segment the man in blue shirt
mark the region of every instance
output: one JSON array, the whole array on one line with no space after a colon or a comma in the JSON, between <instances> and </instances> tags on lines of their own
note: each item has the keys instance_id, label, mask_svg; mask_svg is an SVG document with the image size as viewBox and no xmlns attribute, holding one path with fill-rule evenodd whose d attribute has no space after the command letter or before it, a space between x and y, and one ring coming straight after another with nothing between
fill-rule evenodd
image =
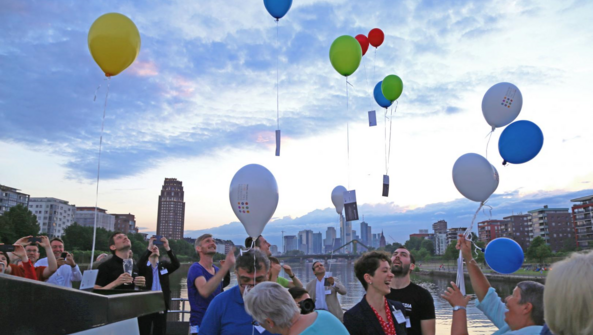
<instances>
[{"instance_id":1,"label":"man in blue shirt","mask_svg":"<svg viewBox=\"0 0 593 335\"><path fill-rule=\"evenodd\" d=\"M213 299L208 308L202 322L200 330L201 334L218 335L250 334L256 330L255 334L271 335L262 327L256 324L251 316L245 311L243 297L245 290L268 280L270 263L266 256L261 251L252 249L237 258L235 269L238 285L220 294Z\"/></svg>"},{"instance_id":2,"label":"man in blue shirt","mask_svg":"<svg viewBox=\"0 0 593 335\"><path fill-rule=\"evenodd\" d=\"M204 315L214 297L222 292L222 281L225 276L235 264L234 247L230 250L221 269L213 265L213 257L216 252L216 243L211 234L205 234L197 238L195 244L195 248L200 257L200 261L192 265L189 270L187 278L188 296L191 308L190 321L190 334L205 333L200 331Z\"/></svg>"}]
</instances>

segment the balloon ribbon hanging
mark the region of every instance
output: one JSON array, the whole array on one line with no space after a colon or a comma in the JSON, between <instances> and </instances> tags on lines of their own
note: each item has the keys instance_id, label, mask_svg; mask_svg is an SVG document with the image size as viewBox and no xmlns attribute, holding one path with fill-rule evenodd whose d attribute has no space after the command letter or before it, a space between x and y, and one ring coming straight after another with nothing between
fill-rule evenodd
<instances>
[{"instance_id":1,"label":"balloon ribbon hanging","mask_svg":"<svg viewBox=\"0 0 593 335\"><path fill-rule=\"evenodd\" d=\"M463 258L461 248L459 252L459 257L457 261L457 269L456 284L459 288L462 294L464 295L466 294L465 285ZM475 245L475 244L472 240L471 236L471 232L473 228L474 223L479 212L487 201L486 199L485 201L481 202L479 207L476 211L472 219L471 225L465 230L464 235L465 238Z\"/></svg>"},{"instance_id":2,"label":"balloon ribbon hanging","mask_svg":"<svg viewBox=\"0 0 593 335\"><path fill-rule=\"evenodd\" d=\"M277 120L276 141L276 149L275 154L276 156L280 156L281 133L279 126L279 55L280 51L279 50L279 35L278 31L279 19L276 19L277 27L277 38L276 42L277 52L277 77L277 83L276 87L277 91Z\"/></svg>"},{"instance_id":3,"label":"balloon ribbon hanging","mask_svg":"<svg viewBox=\"0 0 593 335\"><path fill-rule=\"evenodd\" d=\"M104 131L104 124L106 112L106 108L107 104L110 85L110 78L112 77L107 77L108 82L107 87L102 118L101 127L98 158L97 178L96 187L96 198L94 216L93 235L93 239L91 257L89 269L92 269L94 257L96 237L97 221L97 217L98 213L97 211L98 201L98 197L100 178L100 166L102 147L102 139ZM95 93L95 100L96 98L96 91ZM97 90L99 90L100 84Z\"/></svg>"},{"instance_id":4,"label":"balloon ribbon hanging","mask_svg":"<svg viewBox=\"0 0 593 335\"><path fill-rule=\"evenodd\" d=\"M385 161L386 175L390 174L389 173L389 166L390 158L391 144L392 126L393 114L397 112L398 102L397 100L396 102L396 106L395 107L391 109L391 112L389 117L387 116L388 110L388 108L386 108L385 113L385 136L384 134L385 140ZM387 120L389 120L389 140L387 140Z\"/></svg>"}]
</instances>

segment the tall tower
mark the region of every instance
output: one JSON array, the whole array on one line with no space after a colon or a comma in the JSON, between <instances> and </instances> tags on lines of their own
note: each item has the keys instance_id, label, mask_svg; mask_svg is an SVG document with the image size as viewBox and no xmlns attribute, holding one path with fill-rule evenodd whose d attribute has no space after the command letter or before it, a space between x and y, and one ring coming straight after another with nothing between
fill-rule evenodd
<instances>
[{"instance_id":1,"label":"tall tower","mask_svg":"<svg viewBox=\"0 0 593 335\"><path fill-rule=\"evenodd\" d=\"M184 232L184 221L185 211L184 192L182 182L177 180L176 178L165 178L165 180L159 198L157 224L157 235L161 235L169 239L182 239Z\"/></svg>"}]
</instances>

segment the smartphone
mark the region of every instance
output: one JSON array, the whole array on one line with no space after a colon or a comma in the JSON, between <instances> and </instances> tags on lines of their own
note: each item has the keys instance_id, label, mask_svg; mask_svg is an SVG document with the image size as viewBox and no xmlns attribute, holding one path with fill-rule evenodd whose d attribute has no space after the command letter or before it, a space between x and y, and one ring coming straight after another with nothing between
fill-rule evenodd
<instances>
[{"instance_id":1,"label":"smartphone","mask_svg":"<svg viewBox=\"0 0 593 335\"><path fill-rule=\"evenodd\" d=\"M64 259L67 259L65 258L69 255L68 254L67 252L63 252L60 257Z\"/></svg>"},{"instance_id":2,"label":"smartphone","mask_svg":"<svg viewBox=\"0 0 593 335\"><path fill-rule=\"evenodd\" d=\"M153 235L154 238L155 236L155 240L153 241L153 245L163 245L163 243L160 239L163 237L160 235Z\"/></svg>"},{"instance_id":3,"label":"smartphone","mask_svg":"<svg viewBox=\"0 0 593 335\"><path fill-rule=\"evenodd\" d=\"M40 242L42 241L41 238L33 237L29 238L30 245L31 244L35 244L36 242Z\"/></svg>"},{"instance_id":4,"label":"smartphone","mask_svg":"<svg viewBox=\"0 0 593 335\"><path fill-rule=\"evenodd\" d=\"M0 251L5 252L3 253L10 252L14 252L15 250L15 246L13 245L8 245L4 244L6 245L0 245Z\"/></svg>"}]
</instances>

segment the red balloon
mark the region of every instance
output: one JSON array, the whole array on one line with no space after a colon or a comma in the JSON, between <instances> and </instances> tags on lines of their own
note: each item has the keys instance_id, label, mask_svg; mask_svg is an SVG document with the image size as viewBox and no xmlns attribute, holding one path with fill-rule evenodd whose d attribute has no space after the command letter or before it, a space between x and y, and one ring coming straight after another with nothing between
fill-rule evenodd
<instances>
[{"instance_id":1,"label":"red balloon","mask_svg":"<svg viewBox=\"0 0 593 335\"><path fill-rule=\"evenodd\" d=\"M370 31L368 35L369 44L377 48L378 47L383 43L384 39L384 34L381 29L375 28Z\"/></svg>"},{"instance_id":2,"label":"red balloon","mask_svg":"<svg viewBox=\"0 0 593 335\"><path fill-rule=\"evenodd\" d=\"M355 37L355 39L359 41L360 46L361 44L362 52L363 57L367 51L369 46L369 42L366 36L362 34L360 34Z\"/></svg>"}]
</instances>

